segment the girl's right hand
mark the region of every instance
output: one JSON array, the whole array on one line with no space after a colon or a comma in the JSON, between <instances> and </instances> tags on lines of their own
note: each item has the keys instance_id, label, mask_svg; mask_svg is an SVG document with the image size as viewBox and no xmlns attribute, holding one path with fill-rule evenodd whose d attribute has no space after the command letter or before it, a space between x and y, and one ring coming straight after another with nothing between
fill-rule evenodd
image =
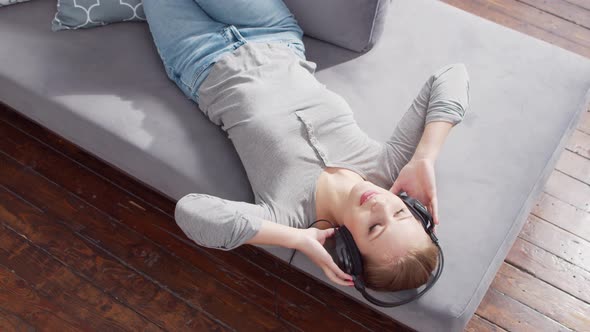
<instances>
[{"instance_id":1,"label":"girl's right hand","mask_svg":"<svg viewBox=\"0 0 590 332\"><path fill-rule=\"evenodd\" d=\"M326 239L334 234L335 230L334 228L323 230L311 227L307 229L300 229L298 234L299 238L297 242L296 249L302 252L315 264L321 268L327 277L335 283L344 286L350 286L355 284L352 281L352 277L341 270L333 260L331 255L326 250L323 246Z\"/></svg>"}]
</instances>

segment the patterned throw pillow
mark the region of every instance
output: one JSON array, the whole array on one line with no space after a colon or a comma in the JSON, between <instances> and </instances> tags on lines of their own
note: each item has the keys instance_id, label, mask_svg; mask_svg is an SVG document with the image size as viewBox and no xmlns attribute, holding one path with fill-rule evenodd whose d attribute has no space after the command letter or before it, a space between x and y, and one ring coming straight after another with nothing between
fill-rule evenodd
<instances>
[{"instance_id":1,"label":"patterned throw pillow","mask_svg":"<svg viewBox=\"0 0 590 332\"><path fill-rule=\"evenodd\" d=\"M143 10L142 0L57 0L57 12L52 22L52 30L55 31L84 28L90 28L118 22L131 21L146 21L145 14Z\"/></svg>"},{"instance_id":2,"label":"patterned throw pillow","mask_svg":"<svg viewBox=\"0 0 590 332\"><path fill-rule=\"evenodd\" d=\"M6 6L17 3L21 2L30 1L28 0L0 0L0 7Z\"/></svg>"}]
</instances>

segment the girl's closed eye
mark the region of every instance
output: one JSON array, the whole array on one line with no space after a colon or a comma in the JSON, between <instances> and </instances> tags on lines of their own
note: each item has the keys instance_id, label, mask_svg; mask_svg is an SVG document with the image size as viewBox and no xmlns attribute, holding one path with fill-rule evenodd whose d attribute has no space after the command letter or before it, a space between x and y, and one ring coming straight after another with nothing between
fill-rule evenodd
<instances>
[{"instance_id":1,"label":"girl's closed eye","mask_svg":"<svg viewBox=\"0 0 590 332\"><path fill-rule=\"evenodd\" d=\"M376 223L371 226L370 226L369 230L369 234L371 234L371 233L375 227L379 225L381 220L380 218L377 223Z\"/></svg>"},{"instance_id":2,"label":"girl's closed eye","mask_svg":"<svg viewBox=\"0 0 590 332\"><path fill-rule=\"evenodd\" d=\"M376 224L374 225L372 225L369 229L369 233L371 233L373 229L378 225Z\"/></svg>"},{"instance_id":3,"label":"girl's closed eye","mask_svg":"<svg viewBox=\"0 0 590 332\"><path fill-rule=\"evenodd\" d=\"M373 224L375 225L370 226L369 230L369 234L371 233L376 226L378 226L378 222L377 224ZM401 213L405 211L405 209L403 208L401 209L394 214L394 216L396 216Z\"/></svg>"}]
</instances>

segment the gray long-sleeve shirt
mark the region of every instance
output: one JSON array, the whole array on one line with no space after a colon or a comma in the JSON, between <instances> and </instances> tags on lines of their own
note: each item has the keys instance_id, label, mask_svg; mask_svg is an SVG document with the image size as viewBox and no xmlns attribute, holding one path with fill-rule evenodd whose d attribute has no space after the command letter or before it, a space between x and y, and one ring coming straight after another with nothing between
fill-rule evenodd
<instances>
[{"instance_id":1,"label":"gray long-sleeve shirt","mask_svg":"<svg viewBox=\"0 0 590 332\"><path fill-rule=\"evenodd\" d=\"M360 129L355 120L351 108L341 96L329 90L314 77L316 64L299 57L284 44L250 42L219 59L199 89L199 106L212 122L222 127L232 141L244 166L255 197L255 204L228 200L206 194L190 193L181 198L176 204L175 219L185 234L199 245L224 250L233 250L257 234L263 219L297 228L306 228L316 220L315 196L317 179L325 167L338 167L350 169L376 185L389 189L402 168L412 156L419 142L426 124L433 121L446 121L454 125L461 121L469 105L469 78L463 63L443 67L429 78L387 142L376 142Z\"/></svg>"}]
</instances>

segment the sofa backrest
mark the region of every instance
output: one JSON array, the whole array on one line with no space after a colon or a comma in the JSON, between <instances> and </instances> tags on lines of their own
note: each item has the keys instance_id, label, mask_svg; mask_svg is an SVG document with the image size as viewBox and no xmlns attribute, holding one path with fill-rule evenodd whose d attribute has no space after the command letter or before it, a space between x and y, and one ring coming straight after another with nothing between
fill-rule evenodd
<instances>
[{"instance_id":1,"label":"sofa backrest","mask_svg":"<svg viewBox=\"0 0 590 332\"><path fill-rule=\"evenodd\" d=\"M294 15L306 35L358 52L366 52L371 49L380 37L385 22L386 12L392 0L283 0L287 6Z\"/></svg>"}]
</instances>

